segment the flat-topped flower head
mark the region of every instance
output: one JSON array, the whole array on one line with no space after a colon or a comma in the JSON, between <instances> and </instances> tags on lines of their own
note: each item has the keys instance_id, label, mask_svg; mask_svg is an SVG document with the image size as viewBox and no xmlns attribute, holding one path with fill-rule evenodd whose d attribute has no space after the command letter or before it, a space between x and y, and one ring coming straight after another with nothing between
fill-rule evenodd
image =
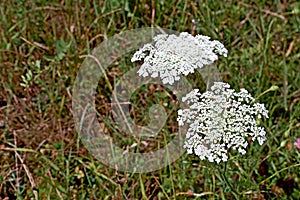
<instances>
[{"instance_id":1,"label":"flat-topped flower head","mask_svg":"<svg viewBox=\"0 0 300 200\"><path fill-rule=\"evenodd\" d=\"M202 160L207 159L211 162L227 161L228 159L227 153L230 148L237 150L242 154L246 154L247 141L248 137L252 137L252 141L257 140L261 146L266 139L266 133L263 127L259 127L256 122L257 118L265 117L268 118L268 112L263 104L257 103L252 104L253 98L246 89L241 89L239 93L230 88L229 84L221 82L215 82L210 91L200 94L198 88L192 91L182 98L182 101L187 103L188 107L187 109L179 109L177 122L178 121L180 126L187 125L188 129L184 146L189 154L195 153Z\"/></svg>"},{"instance_id":2,"label":"flat-topped flower head","mask_svg":"<svg viewBox=\"0 0 300 200\"><path fill-rule=\"evenodd\" d=\"M215 40L211 41L210 37L201 35L193 36L185 32L178 34L178 36L174 35L161 34L154 37L154 43L144 45L142 49L138 50L133 56L131 60L132 62L144 60L144 62L138 71L138 74L143 77L150 76L154 78L159 77L161 78L164 84L173 84L174 82L179 80L182 75L187 75L190 73L194 73L195 68L201 68L212 63L218 59L218 55L227 56L227 49L220 42Z\"/></svg>"}]
</instances>

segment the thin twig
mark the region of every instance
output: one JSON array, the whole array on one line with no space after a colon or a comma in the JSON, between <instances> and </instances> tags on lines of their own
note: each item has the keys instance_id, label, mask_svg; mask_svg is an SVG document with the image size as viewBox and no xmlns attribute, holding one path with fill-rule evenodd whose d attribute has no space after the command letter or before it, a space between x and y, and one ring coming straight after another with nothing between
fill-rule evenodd
<instances>
[{"instance_id":1,"label":"thin twig","mask_svg":"<svg viewBox=\"0 0 300 200\"><path fill-rule=\"evenodd\" d=\"M108 78L104 68L103 67L98 59L98 58L95 57L95 56L88 54L90 55L83 55L78 57L81 58L85 58L87 57L92 59L96 62L104 76L105 80L105 81L107 84L110 90L111 93L112 91L113 90Z\"/></svg>"},{"instance_id":2,"label":"thin twig","mask_svg":"<svg viewBox=\"0 0 300 200\"><path fill-rule=\"evenodd\" d=\"M21 157L18 153L19 152L15 151L16 156L17 156L21 163L25 171L30 183L31 183L31 187L32 187L34 195L35 195L35 199L38 200L38 194L36 190L35 191L36 185L34 181L33 177L28 168L24 163L23 159Z\"/></svg>"},{"instance_id":3,"label":"thin twig","mask_svg":"<svg viewBox=\"0 0 300 200\"><path fill-rule=\"evenodd\" d=\"M49 48L45 46L42 44L35 42L31 42L26 39L22 37L20 37L24 42L30 45L40 49L49 51Z\"/></svg>"},{"instance_id":4,"label":"thin twig","mask_svg":"<svg viewBox=\"0 0 300 200\"><path fill-rule=\"evenodd\" d=\"M211 192L205 192L198 194L199 193L187 192L180 192L175 194L177 195L175 196L184 195L185 195L189 197L192 196L197 197L201 197L209 195L213 195L215 193Z\"/></svg>"},{"instance_id":5,"label":"thin twig","mask_svg":"<svg viewBox=\"0 0 300 200\"><path fill-rule=\"evenodd\" d=\"M155 17L155 10L156 12L155 7L155 2L156 1L152 0L152 9L151 22L151 23L152 28L154 23Z\"/></svg>"},{"instance_id":6,"label":"thin twig","mask_svg":"<svg viewBox=\"0 0 300 200\"><path fill-rule=\"evenodd\" d=\"M48 174L53 185L54 187L56 185L50 172L50 170L47 170L47 174ZM59 190L58 190L56 186L55 189L60 199L63 200L64 199L61 194Z\"/></svg>"},{"instance_id":7,"label":"thin twig","mask_svg":"<svg viewBox=\"0 0 300 200\"><path fill-rule=\"evenodd\" d=\"M285 17L284 16L279 14L275 12L270 11L265 9L261 9L255 6L242 2L239 2L237 3L243 6L248 8L252 8L263 12L269 15L271 15L279 18L283 20L285 20Z\"/></svg>"},{"instance_id":8,"label":"thin twig","mask_svg":"<svg viewBox=\"0 0 300 200\"><path fill-rule=\"evenodd\" d=\"M289 56L293 48L294 42L293 40L290 44L288 49L285 55L286 58Z\"/></svg>"},{"instance_id":9,"label":"thin twig","mask_svg":"<svg viewBox=\"0 0 300 200\"><path fill-rule=\"evenodd\" d=\"M93 41L100 37L105 38L103 39L107 39L105 35L103 34L98 34L92 38L89 42L89 44L92 44Z\"/></svg>"},{"instance_id":10,"label":"thin twig","mask_svg":"<svg viewBox=\"0 0 300 200\"><path fill-rule=\"evenodd\" d=\"M15 161L16 175L16 188L18 191L20 187L19 180L20 178L19 177L18 164L17 151L13 151L15 152ZM15 131L13 132L14 138L14 145L17 146L16 135Z\"/></svg>"},{"instance_id":11,"label":"thin twig","mask_svg":"<svg viewBox=\"0 0 300 200\"><path fill-rule=\"evenodd\" d=\"M132 132L133 134L133 131L131 127L123 110L120 104L120 103L117 98L116 94L113 90L113 88L111 84L110 83L104 68L103 67L100 62L95 56L91 55L85 55L80 57L80 58L83 57L87 57L91 58L96 62L104 76L106 83L107 83L110 90L113 94L116 101L117 107L118 107L125 122L125 123L127 126L131 134Z\"/></svg>"},{"instance_id":12,"label":"thin twig","mask_svg":"<svg viewBox=\"0 0 300 200\"><path fill-rule=\"evenodd\" d=\"M276 176L280 173L291 168L295 167L299 167L300 165L300 163L293 165L291 165L280 170L272 174L272 175L265 179L261 181L258 185L261 185L265 182L271 179Z\"/></svg>"},{"instance_id":13,"label":"thin twig","mask_svg":"<svg viewBox=\"0 0 300 200\"><path fill-rule=\"evenodd\" d=\"M88 26L87 32L91 31L90 30L93 26L93 25L97 23L99 19L103 18L117 12L118 11L122 11L122 8L118 8L118 9L113 10L98 17Z\"/></svg>"}]
</instances>

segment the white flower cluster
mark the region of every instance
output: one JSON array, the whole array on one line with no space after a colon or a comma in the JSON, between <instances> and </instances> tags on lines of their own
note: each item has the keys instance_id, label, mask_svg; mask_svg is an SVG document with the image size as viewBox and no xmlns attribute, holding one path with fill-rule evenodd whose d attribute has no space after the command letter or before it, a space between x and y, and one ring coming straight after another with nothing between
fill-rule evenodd
<instances>
[{"instance_id":1,"label":"white flower cluster","mask_svg":"<svg viewBox=\"0 0 300 200\"><path fill-rule=\"evenodd\" d=\"M162 80L164 84L173 84L174 82L179 80L182 74L186 76L190 73L193 73L196 68L202 68L203 66L211 64L218 59L217 53L219 55L227 56L227 50L221 42L214 40L210 42L210 37L201 35L193 36L185 32L179 34L180 36L163 34L157 36L153 38L155 44L147 44L141 49L135 53L131 60L132 62L144 60L144 62L138 71L138 75L145 77L150 75L151 77L155 78L159 76Z\"/></svg>"},{"instance_id":2,"label":"white flower cluster","mask_svg":"<svg viewBox=\"0 0 300 200\"><path fill-rule=\"evenodd\" d=\"M256 139L261 146L266 139L266 133L263 127L257 125L256 118L268 117L268 112L263 104L253 103L254 98L243 88L238 92L231 89L229 84L221 82L215 82L210 91L201 94L198 89L194 89L181 100L187 103L188 109L179 109L177 120L180 126L187 125L187 132L184 146L187 150L189 154L195 153L202 160L207 159L211 162L224 162L228 160L227 152L230 149L238 150L241 154L245 154L248 143L248 139L250 136L254 142ZM211 64L218 59L218 55L227 56L227 51L223 44L218 41L211 41L209 37L201 35L193 36L184 32L178 36L174 35L157 35L154 39L154 43L144 45L144 47L135 53L131 60L132 62L144 60L137 74L144 77L149 76L154 78L160 77L164 84L172 84L180 79L182 75L187 75L194 72L194 70Z\"/></svg>"},{"instance_id":3,"label":"white flower cluster","mask_svg":"<svg viewBox=\"0 0 300 200\"><path fill-rule=\"evenodd\" d=\"M264 116L268 118L268 112L263 104L255 103L252 106L251 101L255 100L245 89L241 89L240 92L235 92L232 88L231 90L229 84L221 82L215 82L210 91L201 94L198 89L195 89L186 95L182 100L188 104L189 108L178 110L178 121L180 126L187 125L188 129L184 146L187 150L189 154L195 153L202 160L207 159L211 162L227 161L228 157L227 152L229 148L236 149L242 154L246 153L245 149L248 145L247 138L250 136L253 140L257 140L260 145L266 140L266 133L263 127L258 127L256 121L256 117L260 118Z\"/></svg>"}]
</instances>

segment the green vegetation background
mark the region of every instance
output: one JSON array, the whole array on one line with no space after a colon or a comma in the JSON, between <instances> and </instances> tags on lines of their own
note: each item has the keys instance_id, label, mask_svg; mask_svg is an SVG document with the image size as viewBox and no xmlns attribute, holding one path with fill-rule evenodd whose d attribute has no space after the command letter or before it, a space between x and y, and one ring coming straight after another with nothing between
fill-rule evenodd
<instances>
[{"instance_id":1,"label":"green vegetation background","mask_svg":"<svg viewBox=\"0 0 300 200\"><path fill-rule=\"evenodd\" d=\"M23 1L13 0L0 3L0 128L0 199L236 199L300 199L300 152L293 144L300 135L300 9L300 3L296 1L230 1L136 0L86 1L82 0L68 1ZM270 113L270 118L263 122L268 134L268 141L261 147L256 142L251 144L245 156L239 156L233 152L227 164L211 164L192 155L185 155L169 166L155 172L140 174L125 173L110 169L91 156L79 141L72 118L71 99L71 88L79 68L85 57L95 47L107 38L127 30L150 26L188 32L194 35L199 34L207 35L222 42L229 51L228 58L221 58L217 63L223 79L236 89L244 87L255 97L261 95L259 101L265 104ZM146 85L133 95L131 114L136 123L146 124L149 105L154 102L165 106L169 116L169 121L165 126L160 137L146 142L150 147L154 148L165 143L178 128L176 121L177 100L165 88L155 85ZM105 80L100 80L96 101L100 124L107 134L112 133L108 123L110 115L110 92ZM126 59L119 61L108 70L107 74L111 84L125 73L130 62ZM112 135L116 143L131 145L134 141L130 137ZM273 85L279 86L278 90L262 94ZM144 150L143 143L139 143L140 152ZM196 81L195 85L204 86L200 81Z\"/></svg>"}]
</instances>

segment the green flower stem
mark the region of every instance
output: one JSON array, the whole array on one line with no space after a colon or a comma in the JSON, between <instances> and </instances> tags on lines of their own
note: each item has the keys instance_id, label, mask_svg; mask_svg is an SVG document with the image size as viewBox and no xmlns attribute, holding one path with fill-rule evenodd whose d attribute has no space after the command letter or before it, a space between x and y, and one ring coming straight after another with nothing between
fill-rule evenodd
<instances>
[{"instance_id":1,"label":"green flower stem","mask_svg":"<svg viewBox=\"0 0 300 200\"><path fill-rule=\"evenodd\" d=\"M241 199L239 194L238 193L232 186L229 182L226 175L227 162L226 161L223 172L220 171L220 173L222 177L226 183L230 188L232 192L232 193L237 200Z\"/></svg>"}]
</instances>

